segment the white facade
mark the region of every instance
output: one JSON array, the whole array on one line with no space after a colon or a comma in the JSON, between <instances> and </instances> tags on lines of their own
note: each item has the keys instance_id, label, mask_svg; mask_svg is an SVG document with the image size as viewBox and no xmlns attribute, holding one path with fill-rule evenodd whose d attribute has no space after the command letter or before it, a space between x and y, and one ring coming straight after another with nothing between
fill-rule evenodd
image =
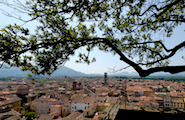
<instances>
[{"instance_id":1,"label":"white facade","mask_svg":"<svg viewBox=\"0 0 185 120\"><path fill-rule=\"evenodd\" d=\"M91 103L71 103L71 113L75 112L79 110L80 110L84 111L92 105Z\"/></svg>"}]
</instances>

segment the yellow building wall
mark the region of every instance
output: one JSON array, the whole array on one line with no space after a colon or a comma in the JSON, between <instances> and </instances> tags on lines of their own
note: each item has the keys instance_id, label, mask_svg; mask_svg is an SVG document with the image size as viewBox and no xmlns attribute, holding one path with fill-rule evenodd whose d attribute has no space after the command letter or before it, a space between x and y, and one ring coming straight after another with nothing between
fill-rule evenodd
<instances>
[{"instance_id":1,"label":"yellow building wall","mask_svg":"<svg viewBox=\"0 0 185 120\"><path fill-rule=\"evenodd\" d=\"M143 93L145 94L143 95L148 94L155 93L155 91L144 91Z\"/></svg>"},{"instance_id":2,"label":"yellow building wall","mask_svg":"<svg viewBox=\"0 0 185 120\"><path fill-rule=\"evenodd\" d=\"M20 105L18 100L16 103L15 101L15 105L14 108L17 112L18 110L21 106L21 103Z\"/></svg>"},{"instance_id":3,"label":"yellow building wall","mask_svg":"<svg viewBox=\"0 0 185 120\"><path fill-rule=\"evenodd\" d=\"M95 107L91 110L85 111L83 112L84 118L86 116L90 116L94 115L94 114L96 111L96 107ZM87 113L88 113L88 114L87 115Z\"/></svg>"},{"instance_id":4,"label":"yellow building wall","mask_svg":"<svg viewBox=\"0 0 185 120\"><path fill-rule=\"evenodd\" d=\"M98 110L102 111L107 107L105 106L97 106L97 111L100 111Z\"/></svg>"},{"instance_id":5,"label":"yellow building wall","mask_svg":"<svg viewBox=\"0 0 185 120\"><path fill-rule=\"evenodd\" d=\"M172 108L180 108L184 109L184 102L183 104L179 103L180 104L176 103L173 103L171 104Z\"/></svg>"},{"instance_id":6,"label":"yellow building wall","mask_svg":"<svg viewBox=\"0 0 185 120\"><path fill-rule=\"evenodd\" d=\"M32 105L31 104L30 109L36 111L36 106Z\"/></svg>"},{"instance_id":7,"label":"yellow building wall","mask_svg":"<svg viewBox=\"0 0 185 120\"><path fill-rule=\"evenodd\" d=\"M62 106L62 116L64 117L70 114L71 112L71 105L69 104L65 104L65 108L63 104ZM67 106L68 106L68 107L67 108ZM65 110L65 111L64 112L64 110Z\"/></svg>"}]
</instances>

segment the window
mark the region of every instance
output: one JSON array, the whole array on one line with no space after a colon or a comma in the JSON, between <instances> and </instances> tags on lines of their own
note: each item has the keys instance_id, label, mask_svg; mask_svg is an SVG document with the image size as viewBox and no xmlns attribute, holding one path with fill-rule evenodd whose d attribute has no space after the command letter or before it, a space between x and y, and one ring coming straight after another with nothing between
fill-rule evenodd
<instances>
[{"instance_id":1,"label":"window","mask_svg":"<svg viewBox=\"0 0 185 120\"><path fill-rule=\"evenodd\" d=\"M85 108L86 110L86 105Z\"/></svg>"},{"instance_id":2,"label":"window","mask_svg":"<svg viewBox=\"0 0 185 120\"><path fill-rule=\"evenodd\" d=\"M38 109L37 108L36 113L38 113Z\"/></svg>"},{"instance_id":3,"label":"window","mask_svg":"<svg viewBox=\"0 0 185 120\"><path fill-rule=\"evenodd\" d=\"M76 110L76 105L75 108Z\"/></svg>"},{"instance_id":4,"label":"window","mask_svg":"<svg viewBox=\"0 0 185 120\"><path fill-rule=\"evenodd\" d=\"M45 110L45 114L47 114L47 110Z\"/></svg>"},{"instance_id":5,"label":"window","mask_svg":"<svg viewBox=\"0 0 185 120\"><path fill-rule=\"evenodd\" d=\"M67 106L68 108L68 105Z\"/></svg>"},{"instance_id":6,"label":"window","mask_svg":"<svg viewBox=\"0 0 185 120\"><path fill-rule=\"evenodd\" d=\"M88 114L90 112L87 112L87 116Z\"/></svg>"},{"instance_id":7,"label":"window","mask_svg":"<svg viewBox=\"0 0 185 120\"><path fill-rule=\"evenodd\" d=\"M41 105L41 108L43 108L43 105Z\"/></svg>"},{"instance_id":8,"label":"window","mask_svg":"<svg viewBox=\"0 0 185 120\"><path fill-rule=\"evenodd\" d=\"M64 111L65 113L65 108Z\"/></svg>"},{"instance_id":9,"label":"window","mask_svg":"<svg viewBox=\"0 0 185 120\"><path fill-rule=\"evenodd\" d=\"M39 112L42 113L42 110Z\"/></svg>"},{"instance_id":10,"label":"window","mask_svg":"<svg viewBox=\"0 0 185 120\"><path fill-rule=\"evenodd\" d=\"M40 102L43 103L43 101Z\"/></svg>"},{"instance_id":11,"label":"window","mask_svg":"<svg viewBox=\"0 0 185 120\"><path fill-rule=\"evenodd\" d=\"M47 109L47 104L46 107Z\"/></svg>"}]
</instances>

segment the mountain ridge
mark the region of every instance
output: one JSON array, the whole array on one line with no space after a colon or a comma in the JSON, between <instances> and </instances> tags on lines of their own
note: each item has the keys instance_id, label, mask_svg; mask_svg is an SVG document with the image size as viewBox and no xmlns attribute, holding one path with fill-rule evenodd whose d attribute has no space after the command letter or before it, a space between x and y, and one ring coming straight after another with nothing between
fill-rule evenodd
<instances>
[{"instance_id":1,"label":"mountain ridge","mask_svg":"<svg viewBox=\"0 0 185 120\"><path fill-rule=\"evenodd\" d=\"M74 77L78 77L83 76L81 77L88 76L103 76L104 73L101 74L95 73L86 74L78 71L73 70L72 68L67 68L69 67L62 66L62 67L58 69L52 74L51 73L50 77L61 77L67 76ZM0 77L27 77L27 73L32 73L29 71L21 71L21 67L13 67L9 69L2 69L1 67L0 72ZM129 73L124 71L123 72L117 73L108 73L108 76L130 76L139 77L139 74L137 72L133 72ZM180 73L176 74L172 74L161 72L157 72L159 73L154 73L147 77L156 76L184 76L185 78L185 72ZM50 76L49 75L45 75L45 77L49 77Z\"/></svg>"}]
</instances>

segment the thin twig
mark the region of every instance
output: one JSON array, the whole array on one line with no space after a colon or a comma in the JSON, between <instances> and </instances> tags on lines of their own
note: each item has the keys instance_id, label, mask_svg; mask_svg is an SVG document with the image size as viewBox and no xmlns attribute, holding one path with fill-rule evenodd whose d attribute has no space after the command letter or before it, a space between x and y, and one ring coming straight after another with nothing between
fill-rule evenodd
<instances>
[{"instance_id":1,"label":"thin twig","mask_svg":"<svg viewBox=\"0 0 185 120\"><path fill-rule=\"evenodd\" d=\"M120 69L121 69L115 70L115 67L112 69L111 68L108 68L110 73L115 73L119 71L122 71L123 69L126 69L131 66L130 65ZM112 70L110 71L110 70ZM111 72L111 71L113 71Z\"/></svg>"}]
</instances>

